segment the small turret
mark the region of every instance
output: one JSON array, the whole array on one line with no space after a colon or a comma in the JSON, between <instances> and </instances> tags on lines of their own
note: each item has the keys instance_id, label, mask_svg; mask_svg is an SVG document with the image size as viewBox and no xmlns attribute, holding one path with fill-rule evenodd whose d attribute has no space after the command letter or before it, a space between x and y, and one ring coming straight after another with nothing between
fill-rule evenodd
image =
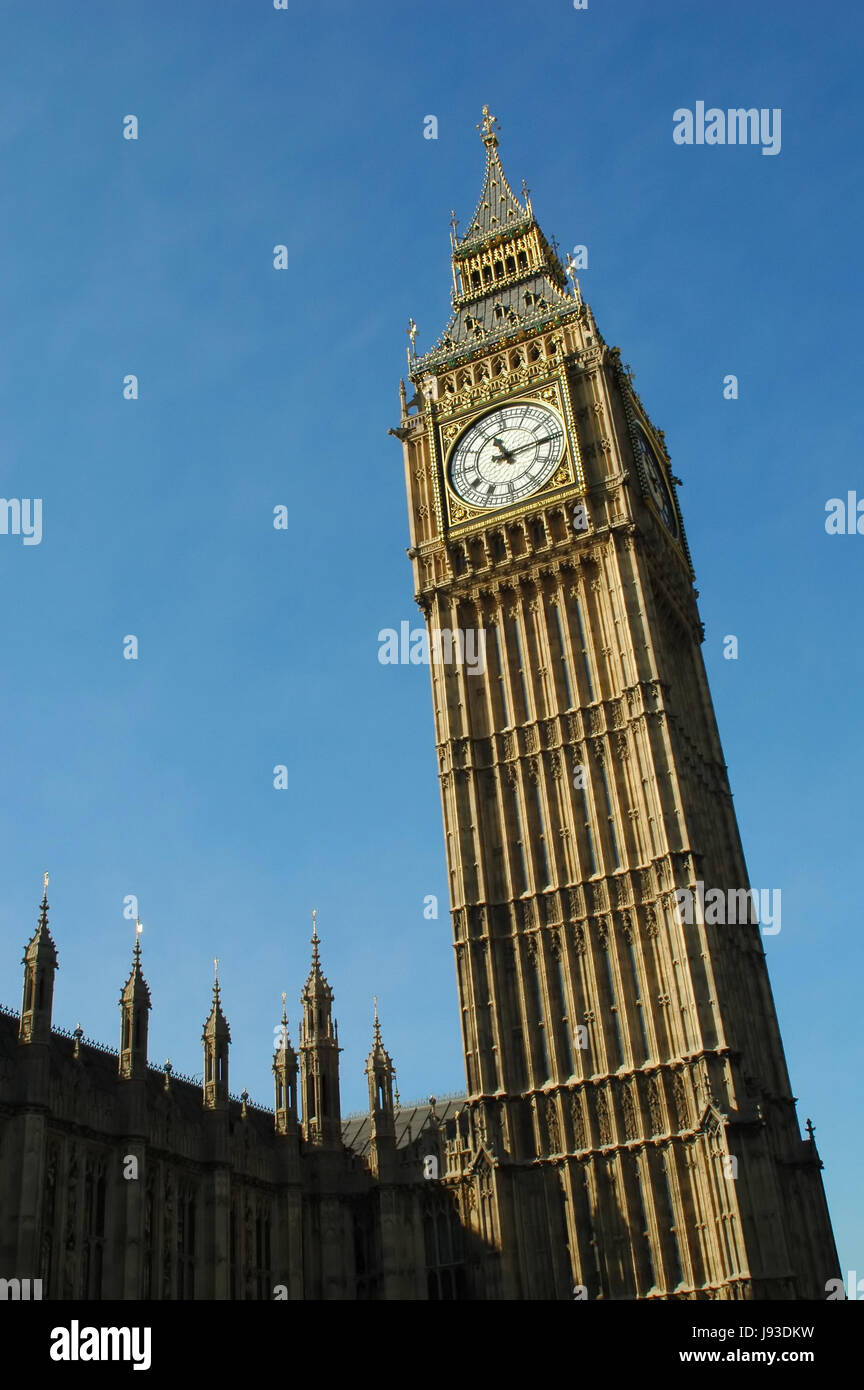
<instances>
[{"instance_id":1,"label":"small turret","mask_svg":"<svg viewBox=\"0 0 864 1390\"><path fill-rule=\"evenodd\" d=\"M306 1142L320 1147L341 1145L341 1113L339 1087L339 1054L338 1035L332 1017L333 993L320 968L317 928L317 912L313 912L312 966L300 999L303 1009L300 1043L300 1062L303 1116L303 1131Z\"/></svg>"},{"instance_id":2,"label":"small turret","mask_svg":"<svg viewBox=\"0 0 864 1390\"><path fill-rule=\"evenodd\" d=\"M45 873L43 881L43 895L37 927L26 948L22 962L25 966L23 996L19 1030L19 1041L23 1044L49 1043L51 1034L54 976L58 966L56 949L48 925L47 887L50 877Z\"/></svg>"},{"instance_id":3,"label":"small turret","mask_svg":"<svg viewBox=\"0 0 864 1390\"><path fill-rule=\"evenodd\" d=\"M230 1039L230 1029L221 1007L217 959L214 963L214 982L211 1012L205 1024L202 1039L204 1046L204 1070L203 1103L209 1110L226 1109L228 1104L228 1058Z\"/></svg>"},{"instance_id":4,"label":"small turret","mask_svg":"<svg viewBox=\"0 0 864 1390\"><path fill-rule=\"evenodd\" d=\"M393 1081L396 1073L391 1058L384 1048L382 1043L376 996L374 1003L373 1047L368 1057L365 1069L369 1086L370 1115L372 1122L372 1135L394 1134Z\"/></svg>"},{"instance_id":5,"label":"small turret","mask_svg":"<svg viewBox=\"0 0 864 1390\"><path fill-rule=\"evenodd\" d=\"M147 1066L148 1015L151 1005L149 988L141 970L140 957L140 940L141 924L136 919L136 938L131 972L120 996L121 1018L121 1043L119 1059L119 1075L127 1079L139 1079L145 1075Z\"/></svg>"},{"instance_id":6,"label":"small turret","mask_svg":"<svg viewBox=\"0 0 864 1390\"><path fill-rule=\"evenodd\" d=\"M374 999L373 1045L365 1067L369 1088L370 1128L370 1142L373 1171L383 1177L389 1176L395 1156L395 1117L393 1099L393 1085L395 1070L391 1058L383 1047L376 998Z\"/></svg>"},{"instance_id":7,"label":"small turret","mask_svg":"<svg viewBox=\"0 0 864 1390\"><path fill-rule=\"evenodd\" d=\"M275 1126L278 1132L284 1134L296 1132L297 1124L297 1082L298 1060L289 1038L286 1008L286 994L282 993L282 1020L277 1033L273 1065L275 1096Z\"/></svg>"}]
</instances>

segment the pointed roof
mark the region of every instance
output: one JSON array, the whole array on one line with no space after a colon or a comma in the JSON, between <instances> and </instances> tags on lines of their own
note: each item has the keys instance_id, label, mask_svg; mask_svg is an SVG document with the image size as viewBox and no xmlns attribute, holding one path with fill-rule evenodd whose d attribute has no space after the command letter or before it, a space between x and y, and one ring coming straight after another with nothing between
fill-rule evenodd
<instances>
[{"instance_id":1,"label":"pointed roof","mask_svg":"<svg viewBox=\"0 0 864 1390\"><path fill-rule=\"evenodd\" d=\"M302 996L304 1000L310 998L325 998L332 1001L332 990L323 974L320 966L319 951L319 944L320 940L317 933L317 909L314 909L312 914L313 922L313 933L311 938L312 952L312 961L310 971L305 984Z\"/></svg>"},{"instance_id":2,"label":"pointed roof","mask_svg":"<svg viewBox=\"0 0 864 1390\"><path fill-rule=\"evenodd\" d=\"M288 1028L288 1019L286 1009L287 994L282 992L282 1011L278 1044L275 1050L274 1066L277 1059L286 1059L293 1056L296 1061L296 1054L291 1043Z\"/></svg>"},{"instance_id":3,"label":"pointed roof","mask_svg":"<svg viewBox=\"0 0 864 1390\"><path fill-rule=\"evenodd\" d=\"M378 1012L377 997L374 997L373 1047L367 1060L367 1072L382 1067L393 1073L394 1069L392 1059L383 1047Z\"/></svg>"},{"instance_id":4,"label":"pointed roof","mask_svg":"<svg viewBox=\"0 0 864 1390\"><path fill-rule=\"evenodd\" d=\"M415 380L427 371L450 364L473 351L487 352L515 335L534 332L558 322L581 308L581 297L568 291L567 278L555 246L547 241L535 218L528 190L523 186L524 203L520 202L507 181L498 155L497 121L485 106L479 128L486 152L484 180L479 202L463 237L451 236L455 286L458 269L487 242L502 244L501 259L506 257L508 239L523 235L533 239L540 252L532 268L509 269L505 277L467 289L464 280L460 298L454 290L452 317L440 338L428 352L410 359L410 376Z\"/></svg>"},{"instance_id":5,"label":"pointed roof","mask_svg":"<svg viewBox=\"0 0 864 1390\"><path fill-rule=\"evenodd\" d=\"M203 1040L216 1037L222 1037L230 1042L230 1029L221 1007L221 1001L220 988L218 980L218 958L214 963L214 981L211 1011L204 1026Z\"/></svg>"},{"instance_id":6,"label":"pointed roof","mask_svg":"<svg viewBox=\"0 0 864 1390\"><path fill-rule=\"evenodd\" d=\"M499 127L496 118L490 114L488 106L483 106L483 119L478 126L487 152L484 180L479 202L464 237L455 238L456 245L462 248L530 220L532 215L529 199L523 207L511 189L500 161L496 131Z\"/></svg>"},{"instance_id":7,"label":"pointed roof","mask_svg":"<svg viewBox=\"0 0 864 1390\"><path fill-rule=\"evenodd\" d=\"M49 876L47 872L43 875L43 893L37 926L27 945L22 963L32 962L37 959L53 967L57 967L57 956L56 947L50 932L48 921L49 905L47 899L47 887L49 880Z\"/></svg>"},{"instance_id":8,"label":"pointed roof","mask_svg":"<svg viewBox=\"0 0 864 1390\"><path fill-rule=\"evenodd\" d=\"M145 1002L147 1008L151 1008L151 998L149 988L141 970L141 956L140 939L138 935L138 925L136 921L136 938L131 971L121 993L120 1003L131 1003L141 1000Z\"/></svg>"},{"instance_id":9,"label":"pointed roof","mask_svg":"<svg viewBox=\"0 0 864 1390\"><path fill-rule=\"evenodd\" d=\"M526 195L524 207L511 188L501 164L496 132L500 127L494 115L489 115L489 106L484 106L483 119L478 126L486 149L486 167L481 195L464 236L454 236L454 245L461 247L470 246L487 238L531 220L531 203Z\"/></svg>"}]
</instances>

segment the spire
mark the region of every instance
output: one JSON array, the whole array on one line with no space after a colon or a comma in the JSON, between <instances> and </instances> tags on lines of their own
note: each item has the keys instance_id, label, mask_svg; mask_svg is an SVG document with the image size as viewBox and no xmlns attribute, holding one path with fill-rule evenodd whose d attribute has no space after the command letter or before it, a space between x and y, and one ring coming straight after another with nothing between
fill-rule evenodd
<instances>
[{"instance_id":1,"label":"spire","mask_svg":"<svg viewBox=\"0 0 864 1390\"><path fill-rule=\"evenodd\" d=\"M218 957L214 961L214 979L211 1010L204 1027L204 1037L225 1037L230 1042L230 1029L221 1007L221 993L218 978Z\"/></svg>"},{"instance_id":2,"label":"spire","mask_svg":"<svg viewBox=\"0 0 864 1390\"><path fill-rule=\"evenodd\" d=\"M531 220L530 202L527 198L524 207L519 201L509 184L500 161L496 131L500 129L496 118L490 114L488 106L483 106L483 120L477 126L487 152L484 180L479 202L463 238L457 238L454 228L452 240L455 247L465 248L471 242L480 241ZM451 228L456 215L451 214Z\"/></svg>"},{"instance_id":3,"label":"spire","mask_svg":"<svg viewBox=\"0 0 864 1390\"><path fill-rule=\"evenodd\" d=\"M291 1043L288 1027L288 1018L286 1010L287 994L283 991L281 996L282 1002L282 1010L280 1024L275 1031L277 1035L276 1039L275 1052L277 1057L294 1056L296 1063L296 1055Z\"/></svg>"},{"instance_id":4,"label":"spire","mask_svg":"<svg viewBox=\"0 0 864 1390\"><path fill-rule=\"evenodd\" d=\"M457 362L501 348L508 340L553 327L582 309L577 284L570 294L566 275L555 246L546 239L535 218L527 184L522 183L522 202L515 194L504 173L498 150L498 122L485 105L478 129L486 152L484 177L479 202L463 236L457 234L458 221L452 212L450 226L453 281L453 315L438 343L422 355L409 354L410 376L417 383L428 373L453 367Z\"/></svg>"},{"instance_id":5,"label":"spire","mask_svg":"<svg viewBox=\"0 0 864 1390\"><path fill-rule=\"evenodd\" d=\"M313 925L313 933L311 938L312 952L311 968L307 979L303 994L304 999L308 996L315 999L332 1000L332 991L321 969L319 951L320 939L317 932L317 909L313 909L312 915Z\"/></svg>"},{"instance_id":6,"label":"spire","mask_svg":"<svg viewBox=\"0 0 864 1390\"><path fill-rule=\"evenodd\" d=\"M47 888L49 881L49 875L47 871L43 874L43 893L40 905L37 926L28 944L28 951L42 949L54 954L54 962L56 966L56 949L49 929L48 918L49 904L47 898Z\"/></svg>"},{"instance_id":7,"label":"spire","mask_svg":"<svg viewBox=\"0 0 864 1390\"><path fill-rule=\"evenodd\" d=\"M146 1007L151 1008L151 998L149 988L141 970L141 956L140 935L143 930L143 925L136 919L136 931L131 972L124 986L121 994L120 1003L133 1003L137 1000L146 1001Z\"/></svg>"},{"instance_id":8,"label":"spire","mask_svg":"<svg viewBox=\"0 0 864 1390\"><path fill-rule=\"evenodd\" d=\"M373 1046L367 1061L367 1074L371 1068L378 1068L386 1070L391 1076L395 1074L395 1069L389 1055L383 1047L377 1001L377 996L373 996L374 1017L373 1024Z\"/></svg>"}]
</instances>

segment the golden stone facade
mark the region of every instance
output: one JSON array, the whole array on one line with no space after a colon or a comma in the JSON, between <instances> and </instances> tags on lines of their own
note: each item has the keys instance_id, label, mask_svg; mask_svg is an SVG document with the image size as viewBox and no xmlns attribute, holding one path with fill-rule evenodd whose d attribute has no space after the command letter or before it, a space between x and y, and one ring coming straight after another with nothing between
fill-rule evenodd
<instances>
[{"instance_id":1,"label":"golden stone facade","mask_svg":"<svg viewBox=\"0 0 864 1390\"><path fill-rule=\"evenodd\" d=\"M421 358L409 352L415 398L404 401L401 421L416 600L434 631L485 629L487 661L482 675L455 661L430 666L472 1137L465 1147L448 1146L445 1183L479 1173L479 1199L471 1225L502 1257L486 1297L565 1298L572 1285L586 1298L819 1298L838 1266L814 1141L800 1136L757 924L681 923L676 889L748 889L748 878L700 648L703 637L689 556L663 434L652 426L616 349L605 345L590 310L537 225L526 190L520 203L501 170L494 118L484 109L485 179L480 203L464 238L453 235L453 318L439 343ZM508 506L509 495L528 487L528 497Z\"/></svg>"}]
</instances>

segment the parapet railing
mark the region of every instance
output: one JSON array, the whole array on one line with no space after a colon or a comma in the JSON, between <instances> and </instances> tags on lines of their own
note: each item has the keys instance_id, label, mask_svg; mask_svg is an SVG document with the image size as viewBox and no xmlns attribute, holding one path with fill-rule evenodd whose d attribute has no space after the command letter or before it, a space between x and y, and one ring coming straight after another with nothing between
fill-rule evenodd
<instances>
[{"instance_id":1,"label":"parapet railing","mask_svg":"<svg viewBox=\"0 0 864 1390\"><path fill-rule=\"evenodd\" d=\"M52 1025L52 1034L56 1034L77 1042L82 1046L119 1060L119 1055L117 1050L76 1030L71 1030L58 1025ZM171 1080L188 1084L200 1089L203 1088L203 1077L180 1072L172 1067L170 1074ZM271 1108L258 1102L247 1096L246 1101L247 1109L253 1109L268 1114L274 1114ZM16 1019L20 1018L20 1010L4 1004L0 1001L0 1013ZM165 1068L149 1061L146 1069L155 1074L165 1076ZM239 1104L243 1103L243 1096L229 1093L229 1099Z\"/></svg>"}]
</instances>

